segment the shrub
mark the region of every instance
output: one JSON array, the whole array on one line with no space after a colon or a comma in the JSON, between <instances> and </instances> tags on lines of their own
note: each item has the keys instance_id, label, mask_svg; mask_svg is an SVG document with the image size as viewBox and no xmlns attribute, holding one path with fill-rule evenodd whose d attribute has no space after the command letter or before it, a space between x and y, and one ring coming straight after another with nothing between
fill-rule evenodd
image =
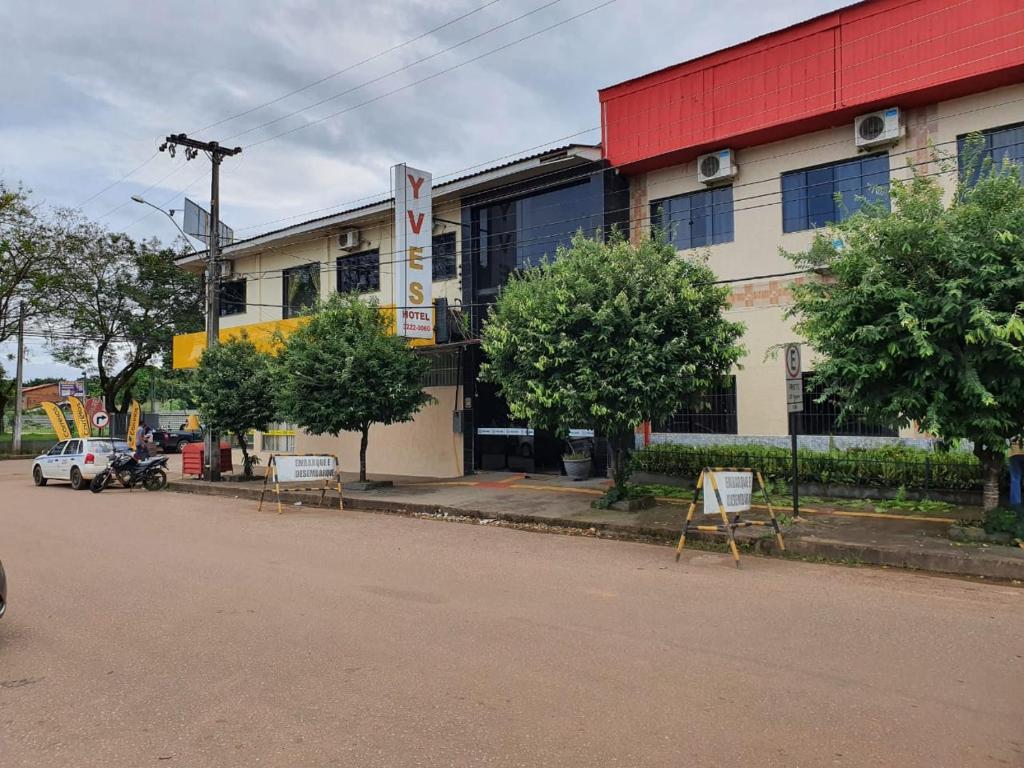
<instances>
[{"instance_id":1,"label":"shrub","mask_svg":"<svg viewBox=\"0 0 1024 768\"><path fill-rule=\"evenodd\" d=\"M978 490L982 484L980 464L974 455L963 453L940 453L902 446L886 446L881 448L820 451L800 449L798 453L799 482L911 489ZM704 446L692 446L672 444L653 444L633 454L633 470L686 478L696 478L703 467L742 466L761 470L766 481L792 482L791 454L788 448L751 444Z\"/></svg>"}]
</instances>

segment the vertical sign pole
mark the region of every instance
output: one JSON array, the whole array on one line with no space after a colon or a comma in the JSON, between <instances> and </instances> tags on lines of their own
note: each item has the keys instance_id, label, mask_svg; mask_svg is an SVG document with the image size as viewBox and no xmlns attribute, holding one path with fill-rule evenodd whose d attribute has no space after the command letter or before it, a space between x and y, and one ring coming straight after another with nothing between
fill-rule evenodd
<instances>
[{"instance_id":1,"label":"vertical sign pole","mask_svg":"<svg viewBox=\"0 0 1024 768\"><path fill-rule=\"evenodd\" d=\"M791 451L791 459L793 512L794 518L798 518L800 513L799 500L798 454L798 440L797 435L800 425L800 412L790 413Z\"/></svg>"}]
</instances>

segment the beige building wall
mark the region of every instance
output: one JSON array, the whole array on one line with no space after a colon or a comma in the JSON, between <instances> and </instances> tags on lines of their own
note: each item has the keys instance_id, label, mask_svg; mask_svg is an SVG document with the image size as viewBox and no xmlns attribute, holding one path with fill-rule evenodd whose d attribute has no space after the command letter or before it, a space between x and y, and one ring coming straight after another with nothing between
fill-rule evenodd
<instances>
[{"instance_id":1,"label":"beige building wall","mask_svg":"<svg viewBox=\"0 0 1024 768\"><path fill-rule=\"evenodd\" d=\"M338 246L337 233L312 235L296 238L295 242L269 246L261 252L234 258L233 278L247 280L246 312L222 317L221 328L227 328L281 319L283 298L282 270L315 262L320 266L320 299L327 300L337 289L337 258L377 248L380 261L380 291L363 295L386 305L392 303L392 271L399 256L393 253L393 223L390 213L351 222L346 228L359 228L363 242L357 251L344 251ZM411 422L386 426L378 425L370 429L367 461L369 472L431 477L456 477L463 474L462 435L453 432L453 411L457 409L455 386L427 388L435 402L425 407ZM295 439L295 451L301 453L323 452L337 454L343 471L358 472L360 434L345 433L337 437L309 435L297 429ZM434 298L445 297L452 303L461 303L461 261L457 260L457 278L433 283ZM455 222L461 220L460 202L456 199L435 205L434 216ZM456 254L461 252L461 227L437 222L433 233L456 232Z\"/></svg>"},{"instance_id":2,"label":"beige building wall","mask_svg":"<svg viewBox=\"0 0 1024 768\"><path fill-rule=\"evenodd\" d=\"M463 475L463 446L462 435L453 432L453 413L456 386L444 387L431 387L426 390L436 401L417 413L413 421L401 424L372 426L369 432L367 454L367 477L386 475L399 475L415 477L451 478ZM337 455L343 472L358 472L360 436L358 432L343 433L337 437L308 435L300 430L296 436L296 453L332 453Z\"/></svg>"},{"instance_id":3,"label":"beige building wall","mask_svg":"<svg viewBox=\"0 0 1024 768\"><path fill-rule=\"evenodd\" d=\"M747 331L743 341L747 351L737 375L738 432L751 435L782 435L788 432L782 357L765 357L778 345L798 340L785 313L792 301L789 286L794 278L769 276L795 270L782 251L797 252L808 249L815 232L782 232L781 173L858 157L852 123L774 143L740 150L735 154L740 173L733 183L734 240L728 243L680 252L681 256L698 257L704 253L719 279L733 281L730 318L746 323ZM903 112L907 134L889 150L891 178L907 178L915 167L937 175L950 195L956 184L956 173L939 174L940 166L931 160L935 151L948 155L955 169L958 135L1024 122L1024 85L1016 85ZM632 238L641 238L649 232L650 202L708 188L697 180L696 160L631 177ZM804 369L813 370L813 356L805 349ZM918 435L906 429L904 436Z\"/></svg>"}]
</instances>

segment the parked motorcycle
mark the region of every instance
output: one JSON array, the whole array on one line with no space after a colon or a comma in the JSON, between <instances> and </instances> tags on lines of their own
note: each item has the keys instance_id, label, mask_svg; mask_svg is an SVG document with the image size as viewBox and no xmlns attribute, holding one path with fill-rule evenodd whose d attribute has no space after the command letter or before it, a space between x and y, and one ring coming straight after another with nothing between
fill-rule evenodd
<instances>
[{"instance_id":1,"label":"parked motorcycle","mask_svg":"<svg viewBox=\"0 0 1024 768\"><path fill-rule=\"evenodd\" d=\"M115 483L120 486L129 489L140 484L148 491L160 491L167 485L167 457L163 456L139 461L131 453L119 453L112 454L107 467L100 471L91 481L90 490L94 493L98 493Z\"/></svg>"}]
</instances>

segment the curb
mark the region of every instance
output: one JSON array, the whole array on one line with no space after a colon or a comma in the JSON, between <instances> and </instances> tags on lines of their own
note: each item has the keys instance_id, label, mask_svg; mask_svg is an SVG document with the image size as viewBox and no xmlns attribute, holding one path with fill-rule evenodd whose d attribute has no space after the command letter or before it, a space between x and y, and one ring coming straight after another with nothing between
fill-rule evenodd
<instances>
[{"instance_id":1,"label":"curb","mask_svg":"<svg viewBox=\"0 0 1024 768\"><path fill-rule=\"evenodd\" d=\"M898 568L949 575L991 579L1024 581L1024 559L1003 556L988 550L965 550L945 552L920 551L894 546L853 544L845 541L789 536L785 553L778 552L773 538L736 537L742 548L763 555L804 559L846 564L860 564ZM592 531L604 538L673 545L678 541L679 531L673 528L597 522L568 518L551 518L515 513L498 513L432 504L421 504L345 495L345 509L350 510L409 516L461 518L482 521L495 521L538 529L566 529ZM191 482L171 480L166 488L173 492L254 500L259 500L262 487L247 487L234 483L213 487ZM282 503L307 502L318 497L314 494L283 490L280 495ZM688 535L688 541L718 542L717 536ZM336 503L337 495L329 492L327 499ZM310 504L311 508L330 509L326 504L322 507Z\"/></svg>"}]
</instances>

